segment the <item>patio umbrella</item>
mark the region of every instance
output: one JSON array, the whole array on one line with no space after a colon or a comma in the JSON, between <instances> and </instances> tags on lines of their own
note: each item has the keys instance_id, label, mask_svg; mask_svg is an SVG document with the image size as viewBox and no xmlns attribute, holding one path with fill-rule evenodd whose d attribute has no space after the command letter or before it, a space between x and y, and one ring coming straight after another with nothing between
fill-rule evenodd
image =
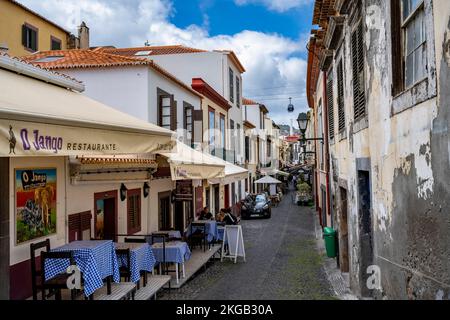
<instances>
[{"instance_id":1,"label":"patio umbrella","mask_svg":"<svg viewBox=\"0 0 450 320\"><path fill-rule=\"evenodd\" d=\"M255 184L282 184L282 182L272 177L268 176L265 177L259 180L255 181Z\"/></svg>"}]
</instances>

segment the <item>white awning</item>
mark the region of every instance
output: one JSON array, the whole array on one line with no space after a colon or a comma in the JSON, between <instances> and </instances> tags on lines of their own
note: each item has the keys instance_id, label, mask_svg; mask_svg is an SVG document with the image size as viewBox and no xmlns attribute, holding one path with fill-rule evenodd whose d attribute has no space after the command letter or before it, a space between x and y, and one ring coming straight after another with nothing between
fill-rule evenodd
<instances>
[{"instance_id":1,"label":"white awning","mask_svg":"<svg viewBox=\"0 0 450 320\"><path fill-rule=\"evenodd\" d=\"M14 156L97 155L142 154L151 153L162 150L171 150L174 144L172 137L172 132L128 115L76 92L13 72L0 69L0 156Z\"/></svg>"},{"instance_id":2,"label":"white awning","mask_svg":"<svg viewBox=\"0 0 450 320\"><path fill-rule=\"evenodd\" d=\"M212 157L199 151L195 150L181 142L177 142L176 148L174 148L174 152L166 153L162 152L161 154L167 158L171 168L171 172L172 180L176 181L179 180L189 180L218 179L225 177L225 165Z\"/></svg>"},{"instance_id":3,"label":"white awning","mask_svg":"<svg viewBox=\"0 0 450 320\"><path fill-rule=\"evenodd\" d=\"M278 180L269 176L267 176L255 182L255 184L280 184L283 183Z\"/></svg>"}]
</instances>

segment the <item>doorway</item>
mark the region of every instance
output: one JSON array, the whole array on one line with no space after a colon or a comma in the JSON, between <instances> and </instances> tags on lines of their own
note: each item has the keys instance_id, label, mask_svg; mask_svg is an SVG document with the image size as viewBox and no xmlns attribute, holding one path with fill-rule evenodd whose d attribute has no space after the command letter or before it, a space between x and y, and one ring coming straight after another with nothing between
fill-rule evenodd
<instances>
[{"instance_id":1,"label":"doorway","mask_svg":"<svg viewBox=\"0 0 450 320\"><path fill-rule=\"evenodd\" d=\"M159 206L158 210L159 214L159 230L168 230L172 227L171 218L171 191L167 192L159 193L158 196L159 202L158 200Z\"/></svg>"},{"instance_id":2,"label":"doorway","mask_svg":"<svg viewBox=\"0 0 450 320\"><path fill-rule=\"evenodd\" d=\"M94 217L95 233L94 238L96 239L117 241L118 213L117 204L118 193L116 189L115 191L111 191L99 193L94 193L94 210L95 212Z\"/></svg>"},{"instance_id":3,"label":"doorway","mask_svg":"<svg viewBox=\"0 0 450 320\"><path fill-rule=\"evenodd\" d=\"M214 208L215 210L214 214L218 214L220 211L220 188L219 186L215 186L214 189Z\"/></svg>"},{"instance_id":4,"label":"doorway","mask_svg":"<svg viewBox=\"0 0 450 320\"><path fill-rule=\"evenodd\" d=\"M373 264L372 228L371 205L371 198L370 175L370 171L358 171L358 193L359 205L358 212L360 237L361 263L360 273L361 285L361 294L364 296L370 296L370 291L365 284L369 276L366 271L369 266Z\"/></svg>"},{"instance_id":5,"label":"doorway","mask_svg":"<svg viewBox=\"0 0 450 320\"><path fill-rule=\"evenodd\" d=\"M230 190L229 185L225 185L224 190L225 195L224 196L224 204L225 208L229 208L230 206Z\"/></svg>"},{"instance_id":6,"label":"doorway","mask_svg":"<svg viewBox=\"0 0 450 320\"><path fill-rule=\"evenodd\" d=\"M327 205L326 194L326 190L324 186L321 186L321 204L322 222L322 227L326 227L328 226L327 221Z\"/></svg>"},{"instance_id":7,"label":"doorway","mask_svg":"<svg viewBox=\"0 0 450 320\"><path fill-rule=\"evenodd\" d=\"M340 257L339 259L341 272L345 273L349 273L349 248L348 225L348 208L347 191L344 187L340 187L340 205L339 212L340 216L339 219L339 236L340 240L339 247Z\"/></svg>"},{"instance_id":8,"label":"doorway","mask_svg":"<svg viewBox=\"0 0 450 320\"><path fill-rule=\"evenodd\" d=\"M180 201L176 201L174 207L174 226L175 230L180 231L182 235L183 234L184 226L184 203L186 202Z\"/></svg>"}]
</instances>

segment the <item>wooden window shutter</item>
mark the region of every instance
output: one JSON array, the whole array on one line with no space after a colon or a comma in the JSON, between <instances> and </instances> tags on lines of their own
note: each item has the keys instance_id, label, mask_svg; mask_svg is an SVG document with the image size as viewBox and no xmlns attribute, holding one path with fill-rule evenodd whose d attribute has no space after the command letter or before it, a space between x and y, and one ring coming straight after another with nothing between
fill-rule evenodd
<instances>
[{"instance_id":1,"label":"wooden window shutter","mask_svg":"<svg viewBox=\"0 0 450 320\"><path fill-rule=\"evenodd\" d=\"M334 103L333 76L332 69L329 73L329 76L327 82L327 101L328 115L329 135L329 139L333 139L335 135L334 124L335 124L334 119Z\"/></svg>"},{"instance_id":2,"label":"wooden window shutter","mask_svg":"<svg viewBox=\"0 0 450 320\"><path fill-rule=\"evenodd\" d=\"M338 65L337 70L337 75L338 79L337 80L338 90L337 94L338 102L338 129L340 133L344 131L345 131L346 126L345 115L344 92L343 66L343 61L341 60Z\"/></svg>"},{"instance_id":3,"label":"wooden window shutter","mask_svg":"<svg viewBox=\"0 0 450 320\"><path fill-rule=\"evenodd\" d=\"M73 214L68 216L68 227L69 239L69 243L80 239L81 235L81 230L80 225L81 227L80 219L80 215L78 214Z\"/></svg>"},{"instance_id":4,"label":"wooden window shutter","mask_svg":"<svg viewBox=\"0 0 450 320\"><path fill-rule=\"evenodd\" d=\"M127 193L127 228L128 234L134 234L141 231L141 189L137 189L133 190L129 190Z\"/></svg>"},{"instance_id":5,"label":"wooden window shutter","mask_svg":"<svg viewBox=\"0 0 450 320\"><path fill-rule=\"evenodd\" d=\"M391 0L391 34L392 56L392 95L396 95L400 93L404 90L404 68L403 57L401 17L402 17L400 1L396 0Z\"/></svg>"},{"instance_id":6,"label":"wooden window shutter","mask_svg":"<svg viewBox=\"0 0 450 320\"><path fill-rule=\"evenodd\" d=\"M22 44L24 47L28 47L27 40L27 28L25 24L23 25L22 26Z\"/></svg>"},{"instance_id":7,"label":"wooden window shutter","mask_svg":"<svg viewBox=\"0 0 450 320\"><path fill-rule=\"evenodd\" d=\"M173 131L177 130L177 101L174 100L174 96L172 94L171 96L171 130Z\"/></svg>"},{"instance_id":8,"label":"wooden window shutter","mask_svg":"<svg viewBox=\"0 0 450 320\"><path fill-rule=\"evenodd\" d=\"M362 118L366 115L365 100L365 92L364 63L364 44L363 39L364 35L363 24L361 20L355 29L352 34L351 44L352 50L353 85L354 113L355 121Z\"/></svg>"}]
</instances>

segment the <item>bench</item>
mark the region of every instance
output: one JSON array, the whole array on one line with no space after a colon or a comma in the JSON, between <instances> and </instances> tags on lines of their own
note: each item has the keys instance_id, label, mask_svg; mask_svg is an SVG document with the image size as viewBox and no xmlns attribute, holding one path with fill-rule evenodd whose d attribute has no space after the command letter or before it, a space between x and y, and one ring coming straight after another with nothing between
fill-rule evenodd
<instances>
[{"instance_id":1,"label":"bench","mask_svg":"<svg viewBox=\"0 0 450 320\"><path fill-rule=\"evenodd\" d=\"M121 283L113 283L111 286L111 294L107 294L107 290L106 286L101 288L94 293L94 300L116 300L114 301L122 300L133 299L136 292L136 284L129 282L123 282Z\"/></svg>"},{"instance_id":2,"label":"bench","mask_svg":"<svg viewBox=\"0 0 450 320\"><path fill-rule=\"evenodd\" d=\"M134 298L136 299L134 300L149 300L153 297L154 297L156 301L156 297L157 293L167 284L170 283L171 277L171 276L164 275L158 276L160 275L156 275L152 276L149 276L148 279L147 284L145 287L141 287L136 293Z\"/></svg>"}]
</instances>

